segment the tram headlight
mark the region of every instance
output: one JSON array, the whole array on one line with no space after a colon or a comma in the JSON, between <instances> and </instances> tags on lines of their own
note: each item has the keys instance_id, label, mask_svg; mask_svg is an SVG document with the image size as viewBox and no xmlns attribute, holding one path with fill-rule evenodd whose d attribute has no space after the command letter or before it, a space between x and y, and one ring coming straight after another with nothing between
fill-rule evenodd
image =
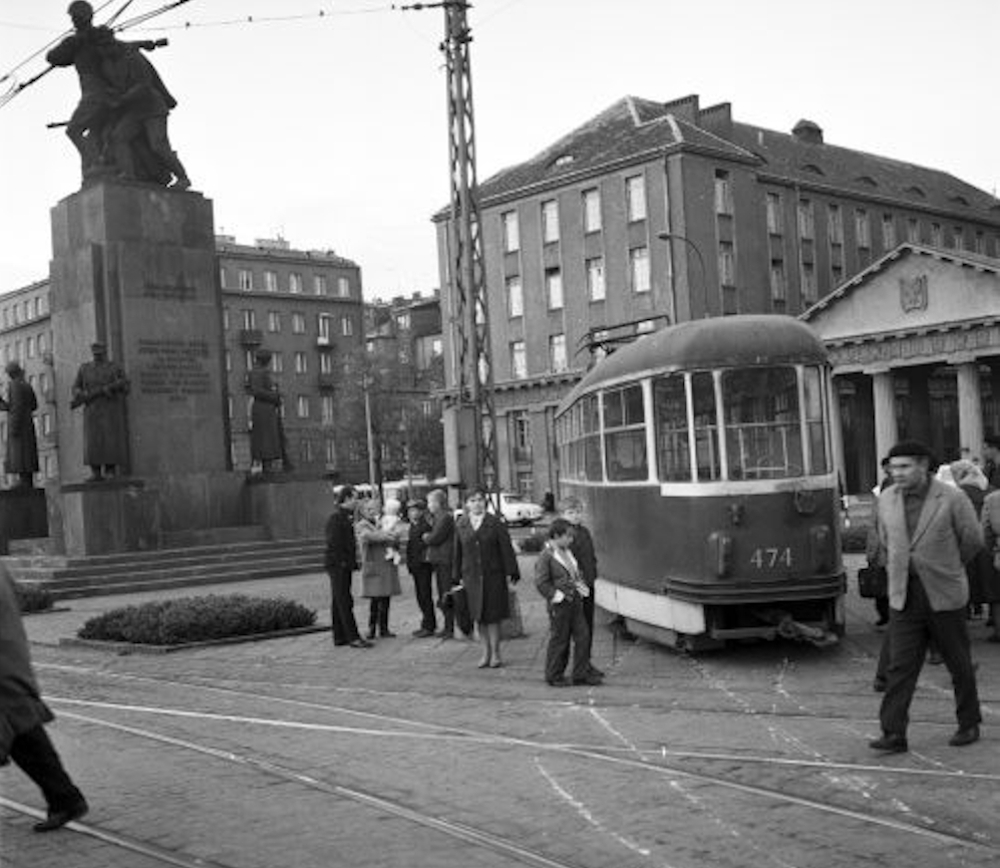
<instances>
[{"instance_id":1,"label":"tram headlight","mask_svg":"<svg viewBox=\"0 0 1000 868\"><path fill-rule=\"evenodd\" d=\"M733 564L733 540L730 534L723 531L713 531L708 538L708 556L710 569L714 569L717 576L724 577L731 572Z\"/></svg>"}]
</instances>

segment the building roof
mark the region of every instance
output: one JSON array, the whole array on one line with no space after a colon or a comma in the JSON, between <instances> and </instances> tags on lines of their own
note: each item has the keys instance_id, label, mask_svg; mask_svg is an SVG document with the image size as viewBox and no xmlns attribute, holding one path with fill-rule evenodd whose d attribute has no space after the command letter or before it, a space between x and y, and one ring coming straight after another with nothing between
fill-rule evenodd
<instances>
[{"instance_id":1,"label":"building roof","mask_svg":"<svg viewBox=\"0 0 1000 868\"><path fill-rule=\"evenodd\" d=\"M887 253L825 296L801 314L798 318L807 322L839 300L852 293L880 272L895 262L909 255L918 255L931 257L944 262L952 262L964 267L996 274L1000 274L1000 259L970 252L911 243L903 243Z\"/></svg>"},{"instance_id":2,"label":"building roof","mask_svg":"<svg viewBox=\"0 0 1000 868\"><path fill-rule=\"evenodd\" d=\"M817 188L827 187L841 194L856 193L867 200L880 198L919 209L935 209L966 218L1000 223L1000 202L993 196L942 171L823 142L823 131L812 121L800 121L789 134L733 121L728 103L700 110L697 95L664 103L628 95L527 160L499 171L479 184L480 205L487 206L607 171L618 165L628 165L680 151L705 153L719 159L754 164L761 176ZM442 209L435 217L448 217L448 209Z\"/></svg>"},{"instance_id":3,"label":"building roof","mask_svg":"<svg viewBox=\"0 0 1000 868\"><path fill-rule=\"evenodd\" d=\"M275 260L293 262L303 262L310 261L320 265L358 268L359 266L353 261L338 255L332 250L323 251L313 250L308 251L292 249L286 246L274 246L266 242L255 245L238 244L231 240L231 236L217 236L215 246L217 256L221 258L227 257L260 260Z\"/></svg>"}]
</instances>

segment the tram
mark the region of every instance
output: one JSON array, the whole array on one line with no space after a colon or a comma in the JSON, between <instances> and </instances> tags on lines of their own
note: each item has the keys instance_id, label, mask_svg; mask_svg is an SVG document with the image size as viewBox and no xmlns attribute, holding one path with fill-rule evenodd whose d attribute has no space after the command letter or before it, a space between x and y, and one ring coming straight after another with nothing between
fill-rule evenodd
<instances>
[{"instance_id":1,"label":"tram","mask_svg":"<svg viewBox=\"0 0 1000 868\"><path fill-rule=\"evenodd\" d=\"M800 638L821 646L835 643L844 630L845 577L840 549L840 505L831 429L832 378L825 348L808 326L788 316L745 315L686 322L643 336L599 362L560 404L555 417L562 494L577 496L584 505L600 563L594 598L598 607L622 619L631 634L694 651L746 639Z\"/></svg>"}]
</instances>

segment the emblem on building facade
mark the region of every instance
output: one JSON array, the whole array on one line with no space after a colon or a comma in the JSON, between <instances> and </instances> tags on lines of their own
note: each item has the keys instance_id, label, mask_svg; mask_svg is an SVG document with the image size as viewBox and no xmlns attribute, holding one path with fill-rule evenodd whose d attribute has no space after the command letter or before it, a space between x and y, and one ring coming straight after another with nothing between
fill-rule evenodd
<instances>
[{"instance_id":1,"label":"emblem on building facade","mask_svg":"<svg viewBox=\"0 0 1000 868\"><path fill-rule=\"evenodd\" d=\"M927 275L920 275L913 278L899 278L901 307L904 313L927 310L928 304L928 280Z\"/></svg>"}]
</instances>

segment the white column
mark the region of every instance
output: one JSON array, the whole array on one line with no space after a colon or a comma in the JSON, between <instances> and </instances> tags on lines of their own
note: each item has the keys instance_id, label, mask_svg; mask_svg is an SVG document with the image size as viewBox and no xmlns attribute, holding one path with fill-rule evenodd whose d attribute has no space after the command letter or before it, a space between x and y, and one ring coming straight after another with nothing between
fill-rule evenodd
<instances>
[{"instance_id":1,"label":"white column","mask_svg":"<svg viewBox=\"0 0 1000 868\"><path fill-rule=\"evenodd\" d=\"M881 371L872 374L873 382L873 399L874 407L876 451L878 462L883 459L898 439L898 431L895 410L895 395L893 383L893 376L891 371Z\"/></svg>"},{"instance_id":2,"label":"white column","mask_svg":"<svg viewBox=\"0 0 1000 868\"><path fill-rule=\"evenodd\" d=\"M979 455L982 446L983 430L983 420L978 363L974 361L955 363L957 371L957 386L960 446L969 448L973 455Z\"/></svg>"}]
</instances>

